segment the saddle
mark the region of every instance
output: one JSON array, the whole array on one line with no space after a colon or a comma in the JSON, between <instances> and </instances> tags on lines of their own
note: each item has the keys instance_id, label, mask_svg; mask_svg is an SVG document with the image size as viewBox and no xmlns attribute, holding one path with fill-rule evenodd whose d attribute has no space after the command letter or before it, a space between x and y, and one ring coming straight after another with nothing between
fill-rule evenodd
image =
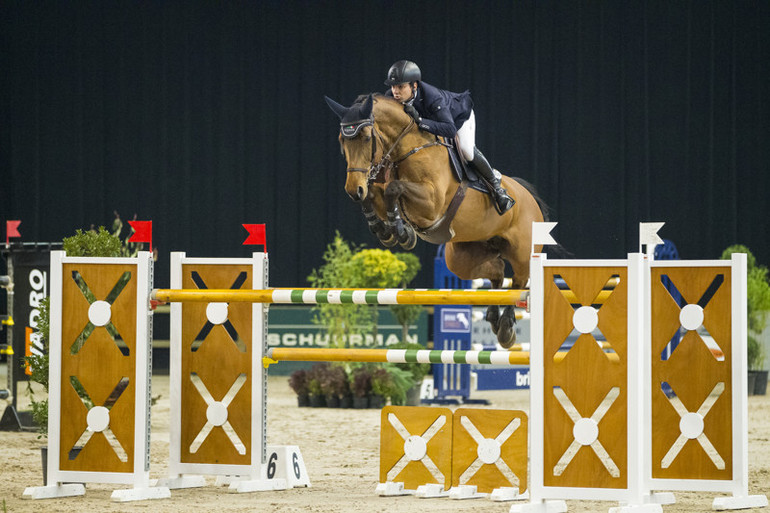
<instances>
[{"instance_id":1,"label":"saddle","mask_svg":"<svg viewBox=\"0 0 770 513\"><path fill-rule=\"evenodd\" d=\"M442 137L438 137L447 149L450 162L450 166L455 177L459 182L468 181L468 186L482 193L492 196L492 191L491 186L472 169L465 161L460 152L455 140Z\"/></svg>"}]
</instances>

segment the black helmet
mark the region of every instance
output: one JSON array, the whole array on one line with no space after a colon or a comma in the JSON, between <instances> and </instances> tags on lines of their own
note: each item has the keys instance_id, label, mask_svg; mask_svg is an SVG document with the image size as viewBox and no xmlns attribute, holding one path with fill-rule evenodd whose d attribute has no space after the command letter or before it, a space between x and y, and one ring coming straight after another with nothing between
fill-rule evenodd
<instances>
[{"instance_id":1,"label":"black helmet","mask_svg":"<svg viewBox=\"0 0 770 513\"><path fill-rule=\"evenodd\" d=\"M388 72L386 81L384 82L386 86L391 86L408 82L421 81L421 73L419 67L414 62L406 60L400 60L393 64L390 68Z\"/></svg>"}]
</instances>

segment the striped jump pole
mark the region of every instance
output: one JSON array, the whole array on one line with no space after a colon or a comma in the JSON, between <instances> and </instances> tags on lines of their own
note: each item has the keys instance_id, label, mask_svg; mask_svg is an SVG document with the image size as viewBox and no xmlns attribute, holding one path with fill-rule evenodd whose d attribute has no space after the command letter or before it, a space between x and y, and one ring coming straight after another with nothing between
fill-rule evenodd
<instances>
[{"instance_id":1,"label":"striped jump pole","mask_svg":"<svg viewBox=\"0 0 770 513\"><path fill-rule=\"evenodd\" d=\"M470 351L379 349L321 348L282 348L278 347L267 350L267 356L262 360L266 365L280 361L320 361L337 362L341 361L358 362L403 363L468 364L513 365L529 365L529 352L517 351Z\"/></svg>"},{"instance_id":2,"label":"striped jump pole","mask_svg":"<svg viewBox=\"0 0 770 513\"><path fill-rule=\"evenodd\" d=\"M401 304L428 305L511 305L526 306L529 290L507 290L503 289L483 290L423 289L306 289L275 288L259 290L234 289L157 289L152 292L151 299L164 302L244 302L278 304L378 304L382 305Z\"/></svg>"}]
</instances>

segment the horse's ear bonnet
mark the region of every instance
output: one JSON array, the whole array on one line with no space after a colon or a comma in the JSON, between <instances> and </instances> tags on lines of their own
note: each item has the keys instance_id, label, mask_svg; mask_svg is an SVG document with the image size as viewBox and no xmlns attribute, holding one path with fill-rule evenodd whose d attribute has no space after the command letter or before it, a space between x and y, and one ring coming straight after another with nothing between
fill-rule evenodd
<instances>
[{"instance_id":1,"label":"horse's ear bonnet","mask_svg":"<svg viewBox=\"0 0 770 513\"><path fill-rule=\"evenodd\" d=\"M332 111L341 119L348 112L348 108L336 102L327 96L324 96L325 101Z\"/></svg>"},{"instance_id":2,"label":"horse's ear bonnet","mask_svg":"<svg viewBox=\"0 0 770 513\"><path fill-rule=\"evenodd\" d=\"M356 137L360 130L365 126L371 126L373 123L372 114L373 99L370 94L365 101L359 103L355 103L350 107L345 107L326 97L325 98L328 105L341 119L341 133L343 137L347 139Z\"/></svg>"}]
</instances>

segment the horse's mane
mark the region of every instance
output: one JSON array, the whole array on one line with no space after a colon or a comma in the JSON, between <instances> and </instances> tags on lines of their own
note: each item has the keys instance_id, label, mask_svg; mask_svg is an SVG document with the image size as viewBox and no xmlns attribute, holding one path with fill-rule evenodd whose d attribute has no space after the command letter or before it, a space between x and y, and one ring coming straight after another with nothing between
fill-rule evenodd
<instances>
[{"instance_id":1,"label":"horse's mane","mask_svg":"<svg viewBox=\"0 0 770 513\"><path fill-rule=\"evenodd\" d=\"M388 116L395 116L395 118L389 118L393 121L399 121L412 119L404 111L401 103L393 97L377 92L366 94L362 94L358 96L351 107L356 106L360 106L371 96L373 100L373 110L375 109L381 112L387 113ZM412 127L412 131L420 133L416 125Z\"/></svg>"},{"instance_id":2,"label":"horse's mane","mask_svg":"<svg viewBox=\"0 0 770 513\"><path fill-rule=\"evenodd\" d=\"M381 93L377 92L366 94L362 94L357 97L353 103L356 104L363 103L370 96L378 100L383 98L388 99L395 101L392 97L389 97Z\"/></svg>"},{"instance_id":3,"label":"horse's mane","mask_svg":"<svg viewBox=\"0 0 770 513\"><path fill-rule=\"evenodd\" d=\"M383 94L379 92L374 92L367 94L362 94L357 97L353 103L353 105L360 105L364 103L370 95L373 98L375 105L380 101L387 103L390 103L393 107L402 105L397 100L390 96Z\"/></svg>"}]
</instances>

